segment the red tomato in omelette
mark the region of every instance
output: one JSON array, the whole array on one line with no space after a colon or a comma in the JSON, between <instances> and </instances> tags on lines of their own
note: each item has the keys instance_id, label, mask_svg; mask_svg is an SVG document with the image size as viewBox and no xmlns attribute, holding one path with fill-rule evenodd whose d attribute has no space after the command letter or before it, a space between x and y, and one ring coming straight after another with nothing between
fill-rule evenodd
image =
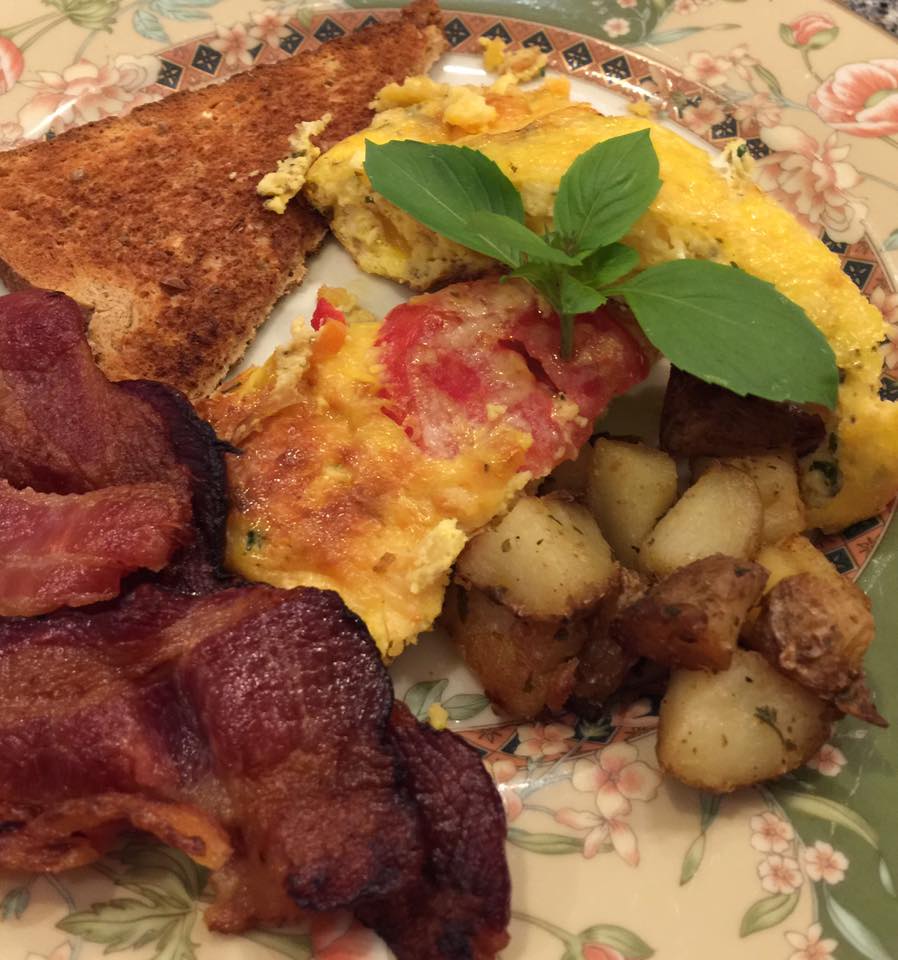
<instances>
[{"instance_id":1,"label":"red tomato in omelette","mask_svg":"<svg viewBox=\"0 0 898 960\"><path fill-rule=\"evenodd\" d=\"M621 308L610 305L575 320L573 357L562 360L559 317L546 309L530 285L516 281L502 283L496 278L456 284L397 306L386 317L377 341L384 370L385 409L429 455L451 458L472 441L473 430L501 421L529 433L533 440L522 468L542 477L563 460L573 457L592 432L594 420L602 413L611 399L644 379L650 364L640 344L624 325Z\"/></svg>"}]
</instances>

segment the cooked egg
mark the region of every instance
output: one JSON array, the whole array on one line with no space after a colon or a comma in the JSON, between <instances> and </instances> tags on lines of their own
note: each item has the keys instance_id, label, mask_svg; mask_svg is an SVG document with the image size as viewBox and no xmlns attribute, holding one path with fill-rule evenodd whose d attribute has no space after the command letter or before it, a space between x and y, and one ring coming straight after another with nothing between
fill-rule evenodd
<instances>
[{"instance_id":1,"label":"cooked egg","mask_svg":"<svg viewBox=\"0 0 898 960\"><path fill-rule=\"evenodd\" d=\"M482 99L496 110L494 119L472 110L471 125L481 124L477 133L464 133L443 118L448 93L438 85L412 104L399 105L399 89L384 100L370 128L337 144L312 166L305 191L314 204L330 216L334 233L363 269L424 289L454 278L477 275L491 265L487 258L437 236L374 193L363 169L365 139L381 143L396 139L462 143L492 157L521 192L528 224L539 232L549 227L559 180L575 158L596 143L647 128L659 159L663 186L648 211L636 223L625 240L638 251L643 268L678 258L703 258L736 265L775 286L804 310L832 344L842 376L835 441L803 462L810 524L831 532L880 511L898 489L898 405L880 400L882 317L842 271L838 258L730 162L720 171L705 151L642 116L602 117L589 104L569 102L566 90L550 81L534 92L482 90ZM815 464L832 461L836 449L838 483L814 484Z\"/></svg>"},{"instance_id":2,"label":"cooked egg","mask_svg":"<svg viewBox=\"0 0 898 960\"><path fill-rule=\"evenodd\" d=\"M265 208L279 214L284 214L288 202L298 194L304 185L307 173L312 164L321 155L321 150L311 141L312 137L322 133L333 117L326 113L320 120L299 123L289 141L291 152L287 157L279 161L276 170L265 175L257 185L257 191L260 195L269 198L264 201Z\"/></svg>"},{"instance_id":3,"label":"cooked egg","mask_svg":"<svg viewBox=\"0 0 898 960\"><path fill-rule=\"evenodd\" d=\"M317 334L299 325L293 343L204 403L202 409L220 436L239 446L243 453L228 464L232 504L228 527L226 564L241 576L287 588L303 585L338 591L348 606L363 619L385 658L392 659L433 623L440 610L450 568L469 537L505 508L531 477L519 469L532 437L510 427L490 430L481 443L475 439L455 457L431 458L407 436L404 428L384 414L374 342L382 325L356 317L349 325L328 321ZM352 303L331 289L333 301Z\"/></svg>"}]
</instances>

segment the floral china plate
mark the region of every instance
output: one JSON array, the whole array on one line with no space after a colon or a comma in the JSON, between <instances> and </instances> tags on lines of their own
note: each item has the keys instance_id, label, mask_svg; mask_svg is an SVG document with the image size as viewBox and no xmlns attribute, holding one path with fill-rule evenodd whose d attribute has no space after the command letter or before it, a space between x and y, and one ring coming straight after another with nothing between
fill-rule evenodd
<instances>
[{"instance_id":1,"label":"floral china plate","mask_svg":"<svg viewBox=\"0 0 898 960\"><path fill-rule=\"evenodd\" d=\"M544 723L518 723L492 714L487 699L444 640L435 635L401 658L393 670L397 692L421 718L439 701L457 729L480 751L503 796L509 825L508 852L513 878L512 942L503 957L512 960L898 960L898 828L898 734L844 722L808 766L773 784L721 798L703 795L662 778L653 749L657 704L647 699L620 704L594 724L568 716ZM452 51L439 70L449 82L482 79L477 42L483 35L544 49L553 68L574 78L575 95L613 113L643 99L665 122L714 151L740 136L755 159L757 181L840 256L845 272L884 314L882 395L898 400L898 44L831 0L456 0L443 23ZM57 134L69 128L318 44L389 13L363 0L274 4L259 0L18 0L0 4L0 148ZM307 930L265 931L229 938L208 934L202 921L204 873L180 854L135 838L95 867L57 877L0 875L0 957L4 960L90 960L112 952L132 960L376 959L390 955L378 939L343 916L327 917ZM898 529L886 511L823 541L823 549L842 573L857 579L872 598L879 631L868 666L882 712L898 725L898 598L890 586L898 577ZM363 276L333 243L315 259L303 288L281 305L252 348L250 359L261 360L286 334L291 317L309 310L320 282L348 284L372 307L384 310L400 299L398 287Z\"/></svg>"}]
</instances>

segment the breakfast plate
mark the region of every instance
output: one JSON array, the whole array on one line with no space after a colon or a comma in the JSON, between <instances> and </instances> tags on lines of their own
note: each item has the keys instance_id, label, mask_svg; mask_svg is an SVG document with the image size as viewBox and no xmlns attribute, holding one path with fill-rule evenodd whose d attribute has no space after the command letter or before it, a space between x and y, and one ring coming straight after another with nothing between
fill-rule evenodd
<instances>
[{"instance_id":1,"label":"breakfast plate","mask_svg":"<svg viewBox=\"0 0 898 960\"><path fill-rule=\"evenodd\" d=\"M568 714L551 721L520 723L497 714L444 637L428 636L392 666L397 695L423 720L434 703L478 750L501 791L508 821L514 916L506 958L727 960L887 960L898 957L898 837L891 828L898 791L898 734L845 721L808 766L770 785L715 799L662 778L653 747L658 704L649 699L618 703L610 714L590 723ZM484 77L477 41L493 37L545 50L554 69L572 77L574 95L611 114L644 108L712 152L741 137L756 162L758 181L821 237L885 318L883 396L898 401L898 294L898 182L894 160L898 142L898 51L894 41L827 0L813 5L783 0L773 14L766 0L595 0L590 4L541 0L492 0L445 12L444 31L452 49L435 71L446 82L480 82ZM318 45L389 14L373 4L300 3L266 7L248 0L55 0L27 0L0 14L0 139L5 148L132 108L141 103ZM202 922L204 872L178 853L134 839L96 866L60 876L0 876L0 943L3 959L89 960L114 951L139 960L386 957L387 951L372 934L340 915L291 932L266 930L229 938L209 933ZM881 711L888 717L896 708L898 604L890 587L898 573L898 531L888 510L822 542L828 557L844 575L857 579L872 599L879 632L867 663ZM312 314L318 285L340 283L380 314L404 298L398 286L363 275L334 242L316 256L301 290L282 301L251 347L245 362L259 363L288 338L291 319ZM608 414L632 425L620 407ZM651 386L639 403L651 404Z\"/></svg>"}]
</instances>

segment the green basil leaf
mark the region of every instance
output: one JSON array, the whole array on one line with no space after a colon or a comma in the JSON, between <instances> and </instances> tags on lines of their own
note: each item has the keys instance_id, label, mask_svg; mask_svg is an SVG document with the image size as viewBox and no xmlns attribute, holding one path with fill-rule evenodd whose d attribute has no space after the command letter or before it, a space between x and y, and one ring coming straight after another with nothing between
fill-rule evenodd
<instances>
[{"instance_id":1,"label":"green basil leaf","mask_svg":"<svg viewBox=\"0 0 898 960\"><path fill-rule=\"evenodd\" d=\"M678 260L652 267L603 292L625 298L648 339L675 365L708 382L718 384L740 395L748 394L772 400L817 403L833 409L837 402L838 372L833 351L823 334L815 327L801 308L778 292L773 286L736 268L707 261Z\"/></svg>"},{"instance_id":2,"label":"green basil leaf","mask_svg":"<svg viewBox=\"0 0 898 960\"><path fill-rule=\"evenodd\" d=\"M593 311L605 303L607 298L601 293L592 287L586 285L569 272L565 272L560 275L559 291L561 312L572 316Z\"/></svg>"},{"instance_id":3,"label":"green basil leaf","mask_svg":"<svg viewBox=\"0 0 898 960\"><path fill-rule=\"evenodd\" d=\"M569 256L561 250L551 246L541 237L526 226L506 215L487 211L478 211L467 217L466 222L469 229L472 233L489 237L496 243L502 244L507 250L515 250L519 254L525 254L532 260L570 266L579 265L579 259Z\"/></svg>"},{"instance_id":4,"label":"green basil leaf","mask_svg":"<svg viewBox=\"0 0 898 960\"><path fill-rule=\"evenodd\" d=\"M554 227L568 252L585 254L619 240L650 205L661 185L658 162L648 130L641 130L597 144L579 156L562 177L554 206Z\"/></svg>"},{"instance_id":5,"label":"green basil leaf","mask_svg":"<svg viewBox=\"0 0 898 960\"><path fill-rule=\"evenodd\" d=\"M484 234L473 232L467 224L467 218L477 211L489 211L507 216L523 225L523 205L518 191L497 165L483 154L466 147L410 141L391 141L381 145L366 140L365 169L374 189L389 201L434 231L469 248L515 267L520 261L514 250Z\"/></svg>"},{"instance_id":6,"label":"green basil leaf","mask_svg":"<svg viewBox=\"0 0 898 960\"><path fill-rule=\"evenodd\" d=\"M560 285L563 269L557 265L536 261L530 261L520 265L510 272L510 276L519 277L525 280L543 294L557 312L561 312L561 302Z\"/></svg>"},{"instance_id":7,"label":"green basil leaf","mask_svg":"<svg viewBox=\"0 0 898 960\"><path fill-rule=\"evenodd\" d=\"M589 286L601 287L614 281L634 270L639 265L639 255L634 249L619 243L614 243L597 250L584 259L581 265L572 272L577 279Z\"/></svg>"}]
</instances>

